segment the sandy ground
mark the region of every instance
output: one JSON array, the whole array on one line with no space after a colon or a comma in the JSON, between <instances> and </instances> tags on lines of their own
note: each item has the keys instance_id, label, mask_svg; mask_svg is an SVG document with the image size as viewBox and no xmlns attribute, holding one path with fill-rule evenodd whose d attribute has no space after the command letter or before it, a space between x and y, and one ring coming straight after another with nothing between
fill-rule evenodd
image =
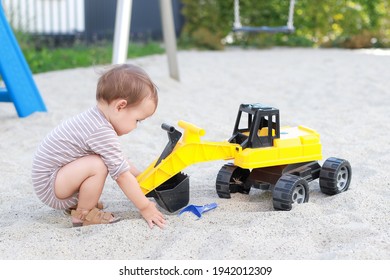
<instances>
[{"instance_id":1,"label":"sandy ground","mask_svg":"<svg viewBox=\"0 0 390 280\"><path fill-rule=\"evenodd\" d=\"M322 195L317 181L310 183L310 199L308 203L295 206L292 211L273 211L271 192L254 189L247 195L234 193L231 199L219 199L215 190L215 178L224 161L197 164L184 170L190 177L191 191L190 204L200 205L216 202L219 206L199 219L189 212L181 216L164 212L169 223L163 231L157 228L150 230L133 205L126 198L114 181L108 178L102 198L110 210L124 218L118 224L72 228L69 217L42 204L36 197L32 188L30 174L32 158L37 146L44 136L61 121L94 105L95 86L101 66L46 73L34 77L48 108L48 113L36 113L26 118L18 118L12 104L0 103L0 259L77 259L138 259L142 260L227 259L317 259L350 259L355 260L390 259L390 165L389 132L390 114L389 79L390 53L385 51L373 52L368 51L295 49L245 50L233 49L219 52L184 51L178 54L181 82L169 79L166 55L153 56L128 61L145 68L160 89L160 106L152 118L143 122L137 130L121 139L124 151L142 170L160 155L167 141L166 132L160 129L161 123L166 122L175 125L180 118L206 129L204 140L221 141L230 137L238 107L242 103L264 103L280 108L282 125L303 125L316 129L321 135L324 159L333 156L349 159L353 170L353 178L349 191L335 196Z\"/></svg>"}]
</instances>

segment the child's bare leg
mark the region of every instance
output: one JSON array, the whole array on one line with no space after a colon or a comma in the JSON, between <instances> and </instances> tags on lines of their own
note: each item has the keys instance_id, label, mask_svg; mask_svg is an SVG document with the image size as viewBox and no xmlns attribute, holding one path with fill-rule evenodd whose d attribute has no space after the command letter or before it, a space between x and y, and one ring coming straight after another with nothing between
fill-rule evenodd
<instances>
[{"instance_id":1,"label":"child's bare leg","mask_svg":"<svg viewBox=\"0 0 390 280\"><path fill-rule=\"evenodd\" d=\"M63 199L69 197L78 191L79 193L79 199L77 209L87 212L95 207L101 195L108 172L107 168L99 155L90 155L78 159L66 165L59 170L55 183L55 193L58 198ZM73 216L72 218L74 222L76 222Z\"/></svg>"}]
</instances>

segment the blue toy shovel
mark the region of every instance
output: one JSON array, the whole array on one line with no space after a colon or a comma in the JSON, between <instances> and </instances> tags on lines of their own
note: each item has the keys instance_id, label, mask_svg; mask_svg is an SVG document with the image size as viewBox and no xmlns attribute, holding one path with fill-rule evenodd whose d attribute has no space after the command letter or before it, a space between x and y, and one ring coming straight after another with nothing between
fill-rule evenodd
<instances>
[{"instance_id":1,"label":"blue toy shovel","mask_svg":"<svg viewBox=\"0 0 390 280\"><path fill-rule=\"evenodd\" d=\"M217 207L217 204L215 203L211 203L203 206L191 205L189 205L181 210L178 215L180 215L185 212L191 212L200 218L202 215L202 213L209 211Z\"/></svg>"}]
</instances>

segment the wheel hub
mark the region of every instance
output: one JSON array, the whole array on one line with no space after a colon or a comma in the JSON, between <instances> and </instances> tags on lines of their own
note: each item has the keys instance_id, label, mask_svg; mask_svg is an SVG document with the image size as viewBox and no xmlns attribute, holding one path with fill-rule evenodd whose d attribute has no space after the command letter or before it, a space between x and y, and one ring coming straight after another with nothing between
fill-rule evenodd
<instances>
[{"instance_id":1,"label":"wheel hub","mask_svg":"<svg viewBox=\"0 0 390 280\"><path fill-rule=\"evenodd\" d=\"M304 203L305 199L306 193L304 186L300 185L297 185L295 189L292 194L292 202L295 203L299 204Z\"/></svg>"},{"instance_id":2,"label":"wheel hub","mask_svg":"<svg viewBox=\"0 0 390 280\"><path fill-rule=\"evenodd\" d=\"M347 182L349 177L348 170L346 167L341 167L337 175L337 187L339 191L343 190Z\"/></svg>"}]
</instances>

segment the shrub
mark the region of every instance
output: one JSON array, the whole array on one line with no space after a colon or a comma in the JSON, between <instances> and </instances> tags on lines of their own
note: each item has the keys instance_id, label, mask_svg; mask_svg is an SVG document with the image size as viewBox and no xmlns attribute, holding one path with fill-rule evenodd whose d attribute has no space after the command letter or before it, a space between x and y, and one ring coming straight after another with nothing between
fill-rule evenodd
<instances>
[{"instance_id":1,"label":"shrub","mask_svg":"<svg viewBox=\"0 0 390 280\"><path fill-rule=\"evenodd\" d=\"M295 33L289 35L281 34L232 34L232 28L234 16L233 0L224 1L212 0L181 0L184 5L182 12L186 20L179 42L186 45L191 44L196 47L214 49L219 49L229 43L244 46L266 47L273 46L315 46L356 48L369 47L381 47L390 46L390 0L330 0L326 1L318 0L302 0L296 1L294 16ZM261 26L278 26L286 24L288 18L289 0L240 0L240 13L242 25ZM224 40L230 34L231 40Z\"/></svg>"}]
</instances>

